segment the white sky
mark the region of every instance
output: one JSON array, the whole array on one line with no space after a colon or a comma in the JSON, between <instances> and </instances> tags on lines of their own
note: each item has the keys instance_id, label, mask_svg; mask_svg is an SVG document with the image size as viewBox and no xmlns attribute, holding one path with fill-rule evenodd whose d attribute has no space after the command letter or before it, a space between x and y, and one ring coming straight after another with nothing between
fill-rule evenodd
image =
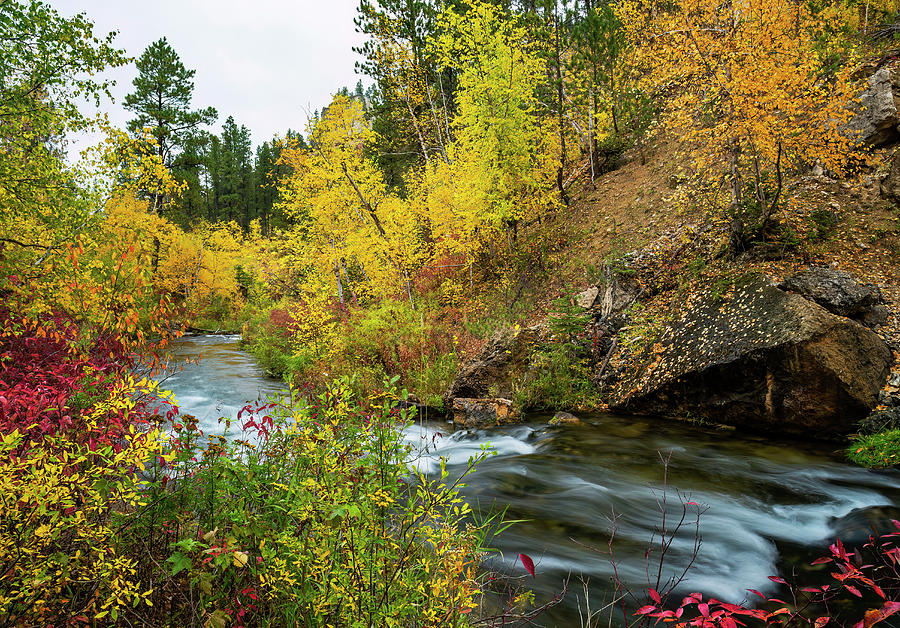
<instances>
[{"instance_id":1,"label":"white sky","mask_svg":"<svg viewBox=\"0 0 900 628\"><path fill-rule=\"evenodd\" d=\"M186 68L195 70L193 108L212 106L218 110L219 119L211 129L218 133L228 115L251 130L255 145L287 130L305 131L307 113L328 105L334 92L345 86L352 89L362 77L355 74L354 63L360 58L350 48L363 42L362 36L356 33L353 21L359 0L47 0L63 17L83 12L94 22L97 35L119 30L116 43L136 59L150 43L164 36L179 55ZM122 128L133 115L120 106L125 95L131 91L136 68L132 65L108 72L118 83L113 91L115 104L105 103L100 110L108 112L113 123Z\"/></svg>"}]
</instances>

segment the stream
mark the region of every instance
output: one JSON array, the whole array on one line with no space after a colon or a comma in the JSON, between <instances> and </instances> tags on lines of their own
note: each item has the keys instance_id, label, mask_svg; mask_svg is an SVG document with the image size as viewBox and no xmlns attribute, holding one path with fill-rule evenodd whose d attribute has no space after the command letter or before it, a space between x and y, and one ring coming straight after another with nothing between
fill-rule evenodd
<instances>
[{"instance_id":1,"label":"stream","mask_svg":"<svg viewBox=\"0 0 900 628\"><path fill-rule=\"evenodd\" d=\"M848 544L864 542L873 525L886 532L891 518L900 518L900 472L869 471L844 463L834 444L771 439L706 429L679 422L598 414L584 416L585 425L548 426L549 415L532 415L526 424L488 430L454 431L452 425L440 422L412 426L403 433L418 453L413 462L425 473L435 473L443 456L451 473L461 473L470 457L488 442L496 454L483 461L462 492L475 509L488 514L506 509L506 519L522 520L494 540L498 553L491 566L516 575L526 573L515 558L520 551L534 558L537 576L521 583L534 591L538 604L552 598L570 575L569 592L562 604L536 619L538 626L576 626L585 602L581 579L590 580L591 608L596 610L610 599L612 568L606 552L615 517L615 550L620 578L636 588L647 587L645 551L662 518L659 502L665 493L669 525L678 520L685 500L689 514L700 510L701 551L682 588L736 603L749 598L748 587L773 594L777 586L767 577L802 570L838 536ZM282 382L266 377L251 356L239 350L237 336L200 336L181 339L172 345L172 364L203 357L199 363L188 363L170 373L162 386L174 392L182 412L196 415L208 435L225 431L218 417L235 417L243 405L284 389ZM663 572L671 574L689 562L696 533L690 524L680 531L667 556ZM660 457L670 456L666 483Z\"/></svg>"}]
</instances>

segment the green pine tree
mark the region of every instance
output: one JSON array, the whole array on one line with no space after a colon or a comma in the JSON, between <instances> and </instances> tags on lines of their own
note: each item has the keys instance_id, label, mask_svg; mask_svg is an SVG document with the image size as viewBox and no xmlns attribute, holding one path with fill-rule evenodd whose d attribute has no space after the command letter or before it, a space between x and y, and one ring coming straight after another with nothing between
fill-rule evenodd
<instances>
[{"instance_id":1,"label":"green pine tree","mask_svg":"<svg viewBox=\"0 0 900 628\"><path fill-rule=\"evenodd\" d=\"M164 37L149 45L137 61L138 76L133 81L134 91L126 96L123 105L137 116L128 122L128 129L134 133L149 127L158 142L158 155L166 166L172 168L176 159L186 148L199 129L201 125L214 123L218 114L213 107L191 110L195 70L187 70L174 50Z\"/></svg>"}]
</instances>

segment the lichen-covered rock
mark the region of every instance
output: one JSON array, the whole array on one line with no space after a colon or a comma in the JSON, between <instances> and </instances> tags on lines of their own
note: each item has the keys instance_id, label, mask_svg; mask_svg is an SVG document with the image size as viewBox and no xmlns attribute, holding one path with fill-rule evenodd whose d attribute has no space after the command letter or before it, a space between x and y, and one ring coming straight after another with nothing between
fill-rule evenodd
<instances>
[{"instance_id":1,"label":"lichen-covered rock","mask_svg":"<svg viewBox=\"0 0 900 628\"><path fill-rule=\"evenodd\" d=\"M841 316L860 319L885 302L877 287L858 283L851 274L845 271L829 267L810 267L799 272L781 284L778 288L796 293L819 304L832 313Z\"/></svg>"},{"instance_id":2,"label":"lichen-covered rock","mask_svg":"<svg viewBox=\"0 0 900 628\"><path fill-rule=\"evenodd\" d=\"M473 429L482 428L488 428L518 421L518 415L511 400L500 398L454 398L452 406L453 421L456 426Z\"/></svg>"},{"instance_id":3,"label":"lichen-covered rock","mask_svg":"<svg viewBox=\"0 0 900 628\"><path fill-rule=\"evenodd\" d=\"M494 334L472 361L463 366L444 395L449 407L455 398L465 398L512 397L513 392L526 373L530 357L545 331L543 326L525 328L500 330Z\"/></svg>"},{"instance_id":4,"label":"lichen-covered rock","mask_svg":"<svg viewBox=\"0 0 900 628\"><path fill-rule=\"evenodd\" d=\"M578 294L575 298L576 304L583 309L588 309L592 308L600 291L599 287L593 286Z\"/></svg>"},{"instance_id":5,"label":"lichen-covered rock","mask_svg":"<svg viewBox=\"0 0 900 628\"><path fill-rule=\"evenodd\" d=\"M731 300L723 301L711 295L701 296L661 338L657 359L645 368L628 374L611 395L610 406L613 411L696 419L766 431L829 437L849 432L874 406L893 359L887 344L876 334L852 320L833 315L819 305L800 296L780 290L764 277L753 277L736 286Z\"/></svg>"},{"instance_id":6,"label":"lichen-covered rock","mask_svg":"<svg viewBox=\"0 0 900 628\"><path fill-rule=\"evenodd\" d=\"M856 144L877 147L884 146L897 141L900 137L897 130L898 120L897 108L894 99L891 72L888 67L882 67L868 79L868 87L861 95L858 104L854 106L854 115L843 128L844 135Z\"/></svg>"}]
</instances>

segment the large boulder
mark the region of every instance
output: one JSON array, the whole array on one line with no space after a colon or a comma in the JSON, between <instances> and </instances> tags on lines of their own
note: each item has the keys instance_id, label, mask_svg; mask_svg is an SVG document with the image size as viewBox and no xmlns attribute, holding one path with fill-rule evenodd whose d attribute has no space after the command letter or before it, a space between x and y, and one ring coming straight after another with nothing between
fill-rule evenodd
<instances>
[{"instance_id":1,"label":"large boulder","mask_svg":"<svg viewBox=\"0 0 900 628\"><path fill-rule=\"evenodd\" d=\"M610 406L613 411L637 414L685 417L765 431L831 437L852 431L856 423L870 412L887 377L892 360L891 350L879 336L851 319L839 317L799 295L783 292L765 278L756 276L740 282L727 302L711 294L700 297L662 337L657 358L645 369L628 374L611 394Z\"/></svg>"},{"instance_id":2,"label":"large boulder","mask_svg":"<svg viewBox=\"0 0 900 628\"><path fill-rule=\"evenodd\" d=\"M504 329L497 331L472 360L462 367L444 395L447 407L452 407L454 398L492 398L496 397L509 398L526 375L530 358L544 331L542 325L526 328Z\"/></svg>"},{"instance_id":3,"label":"large boulder","mask_svg":"<svg viewBox=\"0 0 900 628\"><path fill-rule=\"evenodd\" d=\"M830 267L810 267L801 271L780 284L778 288L796 293L821 305L833 314L862 320L872 313L874 309L884 305L884 300L879 289L875 286L859 284L849 272Z\"/></svg>"},{"instance_id":4,"label":"large boulder","mask_svg":"<svg viewBox=\"0 0 900 628\"><path fill-rule=\"evenodd\" d=\"M854 114L843 128L844 135L856 144L877 147L888 145L900 139L897 127L898 121L897 107L894 98L891 72L888 67L881 67L868 80L868 87L861 95L859 101L854 107Z\"/></svg>"}]
</instances>

